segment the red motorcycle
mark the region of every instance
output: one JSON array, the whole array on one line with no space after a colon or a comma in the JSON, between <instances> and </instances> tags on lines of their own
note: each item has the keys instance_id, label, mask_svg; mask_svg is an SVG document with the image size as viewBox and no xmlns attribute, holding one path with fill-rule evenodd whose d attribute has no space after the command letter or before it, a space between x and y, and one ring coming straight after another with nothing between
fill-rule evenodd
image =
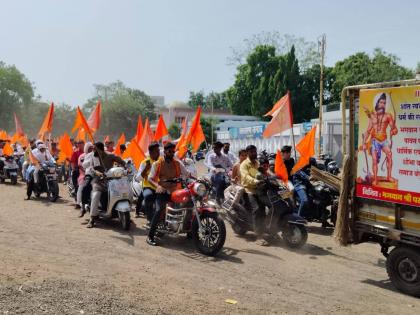
<instances>
[{"instance_id":1,"label":"red motorcycle","mask_svg":"<svg viewBox=\"0 0 420 315\"><path fill-rule=\"evenodd\" d=\"M166 211L162 212L162 216L157 228L158 235L171 234L181 234L185 233L192 238L197 249L205 255L214 256L221 250L224 244L226 236L226 228L223 220L218 213L215 207L206 204L207 197L209 193L209 188L205 182L200 180L192 181L187 181L181 178L177 178L166 181L172 183L180 183L183 188L175 191L171 194L171 201L167 204Z\"/></svg>"}]
</instances>

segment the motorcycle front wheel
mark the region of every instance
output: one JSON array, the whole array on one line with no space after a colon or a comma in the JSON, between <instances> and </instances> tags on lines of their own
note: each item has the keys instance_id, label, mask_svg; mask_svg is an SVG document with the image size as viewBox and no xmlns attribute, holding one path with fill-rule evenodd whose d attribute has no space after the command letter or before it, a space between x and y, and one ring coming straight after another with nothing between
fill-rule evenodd
<instances>
[{"instance_id":1,"label":"motorcycle front wheel","mask_svg":"<svg viewBox=\"0 0 420 315\"><path fill-rule=\"evenodd\" d=\"M130 229L131 218L130 217L130 212L119 212L119 217L123 230L127 230L126 231Z\"/></svg>"},{"instance_id":2,"label":"motorcycle front wheel","mask_svg":"<svg viewBox=\"0 0 420 315\"><path fill-rule=\"evenodd\" d=\"M51 202L55 202L58 199L59 195L59 187L57 182L56 181L52 181L49 185L48 198Z\"/></svg>"},{"instance_id":3,"label":"motorcycle front wheel","mask_svg":"<svg viewBox=\"0 0 420 315\"><path fill-rule=\"evenodd\" d=\"M18 176L11 176L10 180L11 178L11 183L12 185L16 185L18 180L17 177Z\"/></svg>"},{"instance_id":4,"label":"motorcycle front wheel","mask_svg":"<svg viewBox=\"0 0 420 315\"><path fill-rule=\"evenodd\" d=\"M306 243L308 236L307 231L304 225L291 224L287 224L286 228L285 229L282 233L282 237L286 243L289 248L300 248Z\"/></svg>"},{"instance_id":5,"label":"motorcycle front wheel","mask_svg":"<svg viewBox=\"0 0 420 315\"><path fill-rule=\"evenodd\" d=\"M200 233L198 224L197 219L194 219L192 227L192 237L195 245L199 251L203 254L210 256L215 256L222 248L225 242L226 236L226 228L224 222L221 218L217 213L204 213L200 215L200 221L202 228L202 232Z\"/></svg>"}]
</instances>

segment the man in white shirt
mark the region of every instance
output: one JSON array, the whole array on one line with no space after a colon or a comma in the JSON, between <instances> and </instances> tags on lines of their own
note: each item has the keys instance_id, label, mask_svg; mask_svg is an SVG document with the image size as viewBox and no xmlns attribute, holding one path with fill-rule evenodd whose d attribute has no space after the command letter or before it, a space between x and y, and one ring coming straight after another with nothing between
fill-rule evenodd
<instances>
[{"instance_id":1,"label":"man in white shirt","mask_svg":"<svg viewBox=\"0 0 420 315\"><path fill-rule=\"evenodd\" d=\"M238 162L238 158L231 152L230 151L230 143L224 143L223 147L222 154L228 157L232 164L233 165L234 165Z\"/></svg>"},{"instance_id":2,"label":"man in white shirt","mask_svg":"<svg viewBox=\"0 0 420 315\"><path fill-rule=\"evenodd\" d=\"M216 190L216 198L218 203L222 202L224 195L224 191L226 187L226 176L228 172L232 169L233 165L229 158L225 155L222 154L223 143L219 142L215 142L213 146L213 153L209 157L209 164L208 166L212 174L211 179L214 186Z\"/></svg>"},{"instance_id":3,"label":"man in white shirt","mask_svg":"<svg viewBox=\"0 0 420 315\"><path fill-rule=\"evenodd\" d=\"M35 167L34 176L34 180L35 184L39 184L39 172L41 164L48 161L52 161L55 162L49 151L47 149L44 143L40 142L39 142L36 149L35 148L32 152L33 155L39 163Z\"/></svg>"}]
</instances>

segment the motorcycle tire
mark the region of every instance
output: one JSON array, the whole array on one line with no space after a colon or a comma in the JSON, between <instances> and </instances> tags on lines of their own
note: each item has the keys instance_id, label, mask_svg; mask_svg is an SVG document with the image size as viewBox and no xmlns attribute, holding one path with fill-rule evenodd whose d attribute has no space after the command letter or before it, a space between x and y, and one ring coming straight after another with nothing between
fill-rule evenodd
<instances>
[{"instance_id":1,"label":"motorcycle tire","mask_svg":"<svg viewBox=\"0 0 420 315\"><path fill-rule=\"evenodd\" d=\"M50 183L50 190L48 192L48 199L52 202L56 202L59 196L59 187L57 182L55 181Z\"/></svg>"},{"instance_id":2,"label":"motorcycle tire","mask_svg":"<svg viewBox=\"0 0 420 315\"><path fill-rule=\"evenodd\" d=\"M18 181L17 176L13 176L9 179L11 179L11 183L12 185L16 185Z\"/></svg>"},{"instance_id":3,"label":"motorcycle tire","mask_svg":"<svg viewBox=\"0 0 420 315\"><path fill-rule=\"evenodd\" d=\"M122 212L124 213L119 212L119 217L123 230L128 231L130 228L131 220L130 216L130 212Z\"/></svg>"},{"instance_id":4,"label":"motorcycle tire","mask_svg":"<svg viewBox=\"0 0 420 315\"><path fill-rule=\"evenodd\" d=\"M391 252L387 258L386 267L388 275L393 285L399 290L409 295L420 297L420 254L417 249L409 247L397 246Z\"/></svg>"},{"instance_id":5,"label":"motorcycle tire","mask_svg":"<svg viewBox=\"0 0 420 315\"><path fill-rule=\"evenodd\" d=\"M286 245L290 248L296 249L301 248L304 244L305 246L308 236L307 231L305 227L306 226L294 224L288 224L285 229L282 233L282 237L286 243Z\"/></svg>"},{"instance_id":6,"label":"motorcycle tire","mask_svg":"<svg viewBox=\"0 0 420 315\"><path fill-rule=\"evenodd\" d=\"M236 235L242 236L246 234L247 233L247 229L238 225L232 225L232 229Z\"/></svg>"},{"instance_id":7,"label":"motorcycle tire","mask_svg":"<svg viewBox=\"0 0 420 315\"><path fill-rule=\"evenodd\" d=\"M210 256L215 256L223 247L225 242L226 236L226 229L225 224L221 217L216 213L204 213L200 215L201 224L204 231L204 238L200 234L197 219L194 219L192 227L192 237L195 245L199 252L205 255Z\"/></svg>"}]
</instances>

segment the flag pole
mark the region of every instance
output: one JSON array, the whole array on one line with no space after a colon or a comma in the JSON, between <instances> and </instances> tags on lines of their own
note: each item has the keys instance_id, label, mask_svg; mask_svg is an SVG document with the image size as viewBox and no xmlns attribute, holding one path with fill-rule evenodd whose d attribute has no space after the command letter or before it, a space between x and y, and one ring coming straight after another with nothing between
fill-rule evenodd
<instances>
[{"instance_id":1,"label":"flag pole","mask_svg":"<svg viewBox=\"0 0 420 315\"><path fill-rule=\"evenodd\" d=\"M294 151L294 153L295 163L297 160L296 151L295 142L294 129L294 125L292 124L291 132L292 138L292 143Z\"/></svg>"}]
</instances>

